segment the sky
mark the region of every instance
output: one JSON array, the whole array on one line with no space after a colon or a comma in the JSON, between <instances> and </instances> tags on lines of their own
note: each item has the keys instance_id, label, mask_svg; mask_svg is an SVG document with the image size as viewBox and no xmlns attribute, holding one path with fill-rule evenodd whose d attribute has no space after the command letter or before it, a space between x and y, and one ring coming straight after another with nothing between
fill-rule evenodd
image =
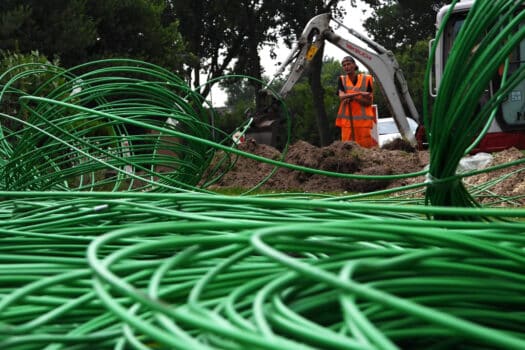
<instances>
[{"instance_id":1,"label":"sky","mask_svg":"<svg viewBox=\"0 0 525 350\"><path fill-rule=\"evenodd\" d=\"M370 8L360 0L356 0L357 8L350 7L351 0L344 0L343 5L346 9L347 13L342 22L345 26L365 35L367 35L362 25L363 22L370 13ZM264 75L266 76L273 77L275 73L279 68L276 64L285 60L292 50L288 48L282 43L276 50L277 58L272 60L269 55L269 50L262 50L261 57L261 62L265 70ZM226 94L218 88L216 83L208 99L210 99L214 107L219 107L224 106L226 98ZM326 41L324 52L324 58L334 58L338 60L342 59L346 54L338 48ZM343 28L337 28L333 26L334 32L347 39L352 38L352 42L359 42Z\"/></svg>"}]
</instances>

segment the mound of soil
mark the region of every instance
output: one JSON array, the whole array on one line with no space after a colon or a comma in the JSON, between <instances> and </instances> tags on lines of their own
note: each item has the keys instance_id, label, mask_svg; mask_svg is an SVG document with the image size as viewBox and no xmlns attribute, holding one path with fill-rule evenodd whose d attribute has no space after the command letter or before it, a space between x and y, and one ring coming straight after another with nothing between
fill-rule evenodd
<instances>
[{"instance_id":1,"label":"mound of soil","mask_svg":"<svg viewBox=\"0 0 525 350\"><path fill-rule=\"evenodd\" d=\"M421 171L429 162L429 155L427 151L417 151L405 143L398 140L381 148L364 149L355 143L337 141L327 147L317 147L303 141L291 145L283 160L281 152L270 146L257 143L252 139L239 145L239 149L248 153L274 160L281 160L287 163L323 171L361 175L388 175L413 173ZM360 193L369 192L389 188L395 188L410 184L424 182L424 176L404 178L396 180L364 180L348 179L276 166L246 157L240 156L233 167L214 185L209 189L228 188L239 188L250 189L257 185L267 177L271 177L259 188L268 190L283 191L295 191L317 193L339 192ZM483 203L485 193L487 201L493 201L495 196L525 196L525 178L520 170L522 165L512 167L486 173L464 179L465 183L470 186ZM519 159L524 156L521 151L512 148L495 154L492 162L489 166L506 163ZM503 181L499 181L493 186L485 188L486 184L506 174L511 174ZM516 200L517 205L525 205L525 201L521 198ZM216 159L222 159L224 154L218 152Z\"/></svg>"},{"instance_id":2,"label":"mound of soil","mask_svg":"<svg viewBox=\"0 0 525 350\"><path fill-rule=\"evenodd\" d=\"M413 149L406 150L373 148L369 149L363 148L352 142L344 142L337 141L327 147L317 147L306 142L300 141L290 146L283 161L295 165L323 171L361 175L386 175L410 173L420 171L428 162L428 152L417 152ZM273 165L245 157L239 157L235 165L217 184L213 185L210 189L235 187L248 189L257 185L275 170L274 174L267 180L261 188L269 190L313 192L317 193L330 192L369 192L393 186L400 186L404 184L403 179L398 183L382 180L360 180L335 177L281 167L277 168ZM270 159L281 160L283 154L269 145L258 144L253 140L249 140L239 145L240 150ZM224 154L218 154L217 158L221 158Z\"/></svg>"},{"instance_id":3,"label":"mound of soil","mask_svg":"<svg viewBox=\"0 0 525 350\"><path fill-rule=\"evenodd\" d=\"M519 198L525 196L525 178L524 173L525 169L523 164L512 166L466 178L464 182L470 186L471 193L475 193L478 201L482 204L494 201L498 196L511 197L515 197L515 204L518 206L525 206L525 198ZM523 153L519 150L515 148L512 148L499 152L493 154L493 160L489 166L511 163L524 157ZM503 178L503 181L494 181Z\"/></svg>"}]
</instances>

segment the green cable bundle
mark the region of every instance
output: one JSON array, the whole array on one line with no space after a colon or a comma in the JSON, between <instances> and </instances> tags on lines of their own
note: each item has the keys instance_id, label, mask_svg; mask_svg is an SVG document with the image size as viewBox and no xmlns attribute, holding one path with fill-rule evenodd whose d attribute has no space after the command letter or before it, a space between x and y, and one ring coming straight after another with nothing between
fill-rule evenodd
<instances>
[{"instance_id":1,"label":"green cable bundle","mask_svg":"<svg viewBox=\"0 0 525 350\"><path fill-rule=\"evenodd\" d=\"M486 209L403 206L341 201L232 197L204 194L69 192L4 192L1 205L0 288L0 348L14 350L109 349L439 349L459 347L467 349L522 349L525 345L523 308L525 248L524 224L520 222L481 223L475 222L426 220L424 215L459 216L491 215L504 220L525 216L524 209Z\"/></svg>"},{"instance_id":2,"label":"green cable bundle","mask_svg":"<svg viewBox=\"0 0 525 350\"><path fill-rule=\"evenodd\" d=\"M17 83L29 75L41 73L42 68L30 67L16 67L0 76L0 81L3 85L0 96L0 101L8 95L15 95L20 107L17 116L2 114L3 123L2 138L4 164L1 168L4 188L10 190L84 190L176 191L193 189L200 180L214 153L214 148L191 139L211 139L212 129L207 121L208 115L204 108L202 98L187 87L179 77L157 66L143 62L115 59L91 62L68 70L49 67L45 71L52 76L31 94L16 89Z\"/></svg>"},{"instance_id":3,"label":"green cable bundle","mask_svg":"<svg viewBox=\"0 0 525 350\"><path fill-rule=\"evenodd\" d=\"M353 179L389 180L424 175L426 171L396 175L345 174L299 166L237 150L231 136L209 124L202 99L176 76L158 66L131 60L103 60L64 70L57 67L30 65L16 67L0 76L0 101L16 101L19 107L15 115L1 114L0 164L0 350L152 349L238 350L251 349L354 349L364 350L425 349L525 349L525 277L525 209L479 207L454 172L458 162L505 93L524 74L512 75L481 113L482 118L475 117L475 104L497 66L523 36L523 27L517 27L524 11L515 19L510 15L522 1L477 1L460 41L464 47L455 48L439 96L430 133L431 164L427 183L416 183L401 189L419 191L428 185L427 199L433 206L422 205L420 198L404 197L399 188L340 197L323 194L281 194L226 196L207 192L206 187L221 177L242 156L294 170ZM44 83L29 92L23 89L25 78L34 74L44 75ZM462 77L465 82L454 88L454 76ZM474 191L482 192L494 183L477 186ZM499 26L484 39L483 30ZM490 216L494 222L478 222Z\"/></svg>"},{"instance_id":4,"label":"green cable bundle","mask_svg":"<svg viewBox=\"0 0 525 350\"><path fill-rule=\"evenodd\" d=\"M492 110L496 109L512 88L525 78L525 65L521 66L506 79L488 102L479 109L479 102L491 79L495 77L499 68L525 37L525 28L522 24L525 19L525 12L522 7L525 1L503 0L475 1L450 51L432 113L432 121L428 129L428 113L425 113L427 130L429 130L430 164L428 178L427 202L439 206L479 206L461 181L461 177L456 175L456 170L460 160L472 147L472 142L479 139L479 135L491 120Z\"/></svg>"}]
</instances>

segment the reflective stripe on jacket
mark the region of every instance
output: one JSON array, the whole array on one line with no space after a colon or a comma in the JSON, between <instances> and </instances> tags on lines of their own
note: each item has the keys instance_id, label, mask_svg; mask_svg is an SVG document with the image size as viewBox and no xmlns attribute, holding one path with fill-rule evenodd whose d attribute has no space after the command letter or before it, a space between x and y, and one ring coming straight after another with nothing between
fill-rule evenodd
<instances>
[{"instance_id":1,"label":"reflective stripe on jacket","mask_svg":"<svg viewBox=\"0 0 525 350\"><path fill-rule=\"evenodd\" d=\"M364 106L356 101L346 101L342 100L340 104L336 121L336 126L341 127L372 127L375 120L375 114L372 106ZM372 78L370 75L362 74L358 74L356 85L354 85L348 75L342 75L340 78L346 93L356 92L358 91L367 92L367 86L372 86Z\"/></svg>"}]
</instances>

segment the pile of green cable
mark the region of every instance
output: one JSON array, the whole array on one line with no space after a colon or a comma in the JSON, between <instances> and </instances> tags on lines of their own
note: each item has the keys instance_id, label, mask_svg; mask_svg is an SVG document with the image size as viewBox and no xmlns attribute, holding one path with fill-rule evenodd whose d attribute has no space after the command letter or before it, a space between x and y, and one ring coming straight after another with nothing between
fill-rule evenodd
<instances>
[{"instance_id":1,"label":"pile of green cable","mask_svg":"<svg viewBox=\"0 0 525 350\"><path fill-rule=\"evenodd\" d=\"M405 197L398 189L339 197L317 194L290 194L226 196L206 192L206 188L230 169L238 156L250 157L279 167L353 179L394 179L424 175L426 170L411 174L370 176L323 171L256 156L236 149L231 136L211 125L201 97L185 85L181 79L158 66L131 60L102 60L66 70L55 67L29 65L14 68L0 76L0 101L18 101L17 115L1 114L0 160L0 349L30 350L89 349L467 349L525 349L525 277L525 208L465 208L470 203L452 197L449 192L462 185L445 156L452 152L452 163L469 145L451 143L441 131L440 118L434 117L431 132L431 161L429 181L406 186L403 190L420 191L430 184L427 195L433 206L421 205L421 200ZM445 110L448 103L456 107L474 123L473 108L456 100L447 77L435 111L450 114L459 131L464 127L454 109ZM505 23L515 1L496 1L499 11L480 0L472 10L473 23L479 23L480 11L488 11ZM22 88L27 76L44 73L44 83L29 92ZM472 85L473 91L462 85L472 103L484 81ZM487 42L478 48L480 54L494 47ZM512 26L502 37L524 31ZM468 74L453 65L453 74ZM496 97L489 105L495 106L502 97ZM474 56L471 67L480 64ZM457 132L448 124L448 133Z\"/></svg>"},{"instance_id":2,"label":"pile of green cable","mask_svg":"<svg viewBox=\"0 0 525 350\"><path fill-rule=\"evenodd\" d=\"M17 100L20 105L17 116L2 114L2 152L4 164L1 168L3 187L8 190L121 190L140 191L144 190L175 191L195 189L215 152L210 146L194 140L211 139L212 132L201 97L188 88L181 79L169 71L145 62L115 59L92 62L67 70L37 65L26 65L15 67L0 76L2 86L0 100ZM42 70L50 77L30 94L17 88L31 75L42 74Z\"/></svg>"},{"instance_id":3,"label":"pile of green cable","mask_svg":"<svg viewBox=\"0 0 525 350\"><path fill-rule=\"evenodd\" d=\"M94 346L101 349L321 349L484 348L519 349L525 347L524 284L525 245L524 224L520 222L483 223L454 221L428 221L424 215L474 216L480 210L418 206L396 206L356 202L223 196L201 194L12 192L2 194L5 199L0 207L2 240L1 251L0 347L4 349L82 349ZM484 214L507 220L525 216L524 209L483 209Z\"/></svg>"}]
</instances>

